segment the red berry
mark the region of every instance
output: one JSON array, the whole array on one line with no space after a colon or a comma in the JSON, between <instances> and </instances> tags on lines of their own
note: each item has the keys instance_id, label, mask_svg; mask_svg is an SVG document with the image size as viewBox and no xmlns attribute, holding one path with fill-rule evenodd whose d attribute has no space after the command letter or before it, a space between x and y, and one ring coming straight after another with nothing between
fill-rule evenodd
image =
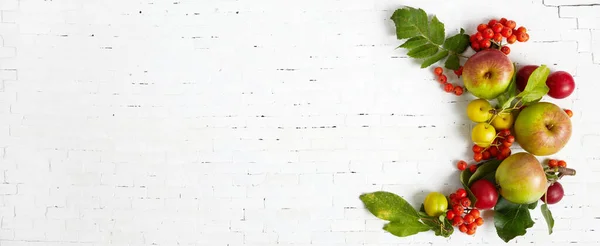
<instances>
[{"instance_id":1,"label":"red berry","mask_svg":"<svg viewBox=\"0 0 600 246\"><path fill-rule=\"evenodd\" d=\"M503 160L509 156L502 155L500 152L496 157L497 160Z\"/></svg>"},{"instance_id":2,"label":"red berry","mask_svg":"<svg viewBox=\"0 0 600 246\"><path fill-rule=\"evenodd\" d=\"M568 109L566 109L564 110L566 114L570 117L574 116L573 115L573 114L572 110Z\"/></svg>"},{"instance_id":3,"label":"red berry","mask_svg":"<svg viewBox=\"0 0 600 246\"><path fill-rule=\"evenodd\" d=\"M490 27L497 23L498 23L498 21L493 19L488 22L488 27Z\"/></svg>"},{"instance_id":4,"label":"red berry","mask_svg":"<svg viewBox=\"0 0 600 246\"><path fill-rule=\"evenodd\" d=\"M466 226L468 230L473 230L474 232L477 228L476 222L475 224L474 222L476 221L474 221L471 223L466 223L466 220L463 218L464 223Z\"/></svg>"},{"instance_id":5,"label":"red berry","mask_svg":"<svg viewBox=\"0 0 600 246\"><path fill-rule=\"evenodd\" d=\"M514 29L516 26L516 22L512 20L507 20L505 26L506 26L511 29Z\"/></svg>"},{"instance_id":6,"label":"red berry","mask_svg":"<svg viewBox=\"0 0 600 246\"><path fill-rule=\"evenodd\" d=\"M499 22L504 25L506 25L504 24L508 21L507 20L506 18L501 18Z\"/></svg>"},{"instance_id":7,"label":"red berry","mask_svg":"<svg viewBox=\"0 0 600 246\"><path fill-rule=\"evenodd\" d=\"M462 224L464 225L460 225L459 227L459 231L465 233L468 231L466 225Z\"/></svg>"},{"instance_id":8,"label":"red berry","mask_svg":"<svg viewBox=\"0 0 600 246\"><path fill-rule=\"evenodd\" d=\"M506 147L511 147L512 146L512 142L505 141L501 144Z\"/></svg>"},{"instance_id":9,"label":"red berry","mask_svg":"<svg viewBox=\"0 0 600 246\"><path fill-rule=\"evenodd\" d=\"M460 86L456 86L454 89L454 94L457 96L461 96L464 92L463 88Z\"/></svg>"},{"instance_id":10,"label":"red berry","mask_svg":"<svg viewBox=\"0 0 600 246\"><path fill-rule=\"evenodd\" d=\"M481 161L483 158L483 157L482 153L474 153L473 159L477 162Z\"/></svg>"},{"instance_id":11,"label":"red berry","mask_svg":"<svg viewBox=\"0 0 600 246\"><path fill-rule=\"evenodd\" d=\"M469 41L470 39L470 43L473 43L477 41L476 38L476 34L472 34L474 35L471 35Z\"/></svg>"},{"instance_id":12,"label":"red berry","mask_svg":"<svg viewBox=\"0 0 600 246\"><path fill-rule=\"evenodd\" d=\"M455 76L456 74L459 78L462 74L463 70L463 66L460 66L458 70L454 70Z\"/></svg>"},{"instance_id":13,"label":"red berry","mask_svg":"<svg viewBox=\"0 0 600 246\"><path fill-rule=\"evenodd\" d=\"M491 155L488 150L484 151L482 153L483 160L487 160L490 159Z\"/></svg>"},{"instance_id":14,"label":"red berry","mask_svg":"<svg viewBox=\"0 0 600 246\"><path fill-rule=\"evenodd\" d=\"M459 217L463 214L464 210L464 208L460 205L456 205L454 206L453 206L452 210L458 218Z\"/></svg>"},{"instance_id":15,"label":"red berry","mask_svg":"<svg viewBox=\"0 0 600 246\"><path fill-rule=\"evenodd\" d=\"M494 41L498 43L502 41L503 38L501 34L499 33L495 33L493 39Z\"/></svg>"},{"instance_id":16,"label":"red berry","mask_svg":"<svg viewBox=\"0 0 600 246\"><path fill-rule=\"evenodd\" d=\"M438 81L443 84L447 82L447 78L446 76L442 74L443 75L439 75L438 77Z\"/></svg>"},{"instance_id":17,"label":"red berry","mask_svg":"<svg viewBox=\"0 0 600 246\"><path fill-rule=\"evenodd\" d=\"M506 55L509 55L511 51L510 49L511 48L507 46L503 46L500 50Z\"/></svg>"},{"instance_id":18,"label":"red berry","mask_svg":"<svg viewBox=\"0 0 600 246\"><path fill-rule=\"evenodd\" d=\"M527 33L527 29L524 27L522 26L518 28L517 31L523 33Z\"/></svg>"},{"instance_id":19,"label":"red berry","mask_svg":"<svg viewBox=\"0 0 600 246\"><path fill-rule=\"evenodd\" d=\"M567 163L565 161L561 160L560 161L559 160L557 164L558 166L559 167L566 167L567 165Z\"/></svg>"},{"instance_id":20,"label":"red berry","mask_svg":"<svg viewBox=\"0 0 600 246\"><path fill-rule=\"evenodd\" d=\"M473 144L472 150L474 153L478 153L482 152L483 148L475 144L474 146Z\"/></svg>"},{"instance_id":21,"label":"red berry","mask_svg":"<svg viewBox=\"0 0 600 246\"><path fill-rule=\"evenodd\" d=\"M474 230L469 230L465 233L468 235L474 235L476 231Z\"/></svg>"},{"instance_id":22,"label":"red berry","mask_svg":"<svg viewBox=\"0 0 600 246\"><path fill-rule=\"evenodd\" d=\"M489 39L493 38L494 34L494 31L490 28L486 28L488 29L485 29L482 33L483 38L485 39Z\"/></svg>"},{"instance_id":23,"label":"red berry","mask_svg":"<svg viewBox=\"0 0 600 246\"><path fill-rule=\"evenodd\" d=\"M459 216L455 216L452 221L452 225L455 226L459 226L463 224L464 223L463 218Z\"/></svg>"},{"instance_id":24,"label":"red berry","mask_svg":"<svg viewBox=\"0 0 600 246\"><path fill-rule=\"evenodd\" d=\"M492 157L496 157L498 155L499 151L497 147L490 147L488 150L489 152Z\"/></svg>"},{"instance_id":25,"label":"red berry","mask_svg":"<svg viewBox=\"0 0 600 246\"><path fill-rule=\"evenodd\" d=\"M472 174L473 173L477 170L477 165L472 165L470 167L469 165L469 170Z\"/></svg>"},{"instance_id":26,"label":"red berry","mask_svg":"<svg viewBox=\"0 0 600 246\"><path fill-rule=\"evenodd\" d=\"M513 143L515 141L515 137L511 135L507 136L505 141L508 142Z\"/></svg>"},{"instance_id":27,"label":"red berry","mask_svg":"<svg viewBox=\"0 0 600 246\"><path fill-rule=\"evenodd\" d=\"M501 136L506 136L504 137L511 135L511 133L509 129L503 129L505 130L501 130Z\"/></svg>"},{"instance_id":28,"label":"red berry","mask_svg":"<svg viewBox=\"0 0 600 246\"><path fill-rule=\"evenodd\" d=\"M463 198L467 196L467 193L465 189L461 188L459 188L455 193L458 199L459 198Z\"/></svg>"},{"instance_id":29,"label":"red berry","mask_svg":"<svg viewBox=\"0 0 600 246\"><path fill-rule=\"evenodd\" d=\"M467 165L467 164L464 160L460 160L459 162L458 160L457 167L460 171L461 169L461 171L466 169Z\"/></svg>"},{"instance_id":30,"label":"red berry","mask_svg":"<svg viewBox=\"0 0 600 246\"><path fill-rule=\"evenodd\" d=\"M451 210L449 210L448 212L447 210L446 217L448 220L452 220L455 216L454 212Z\"/></svg>"},{"instance_id":31,"label":"red berry","mask_svg":"<svg viewBox=\"0 0 600 246\"><path fill-rule=\"evenodd\" d=\"M442 75L443 71L443 68L439 67L437 67L434 69L434 73L439 76Z\"/></svg>"},{"instance_id":32,"label":"red berry","mask_svg":"<svg viewBox=\"0 0 600 246\"><path fill-rule=\"evenodd\" d=\"M471 43L471 47L474 51L478 51L480 50L480 46L478 42L473 42L475 43Z\"/></svg>"},{"instance_id":33,"label":"red berry","mask_svg":"<svg viewBox=\"0 0 600 246\"><path fill-rule=\"evenodd\" d=\"M479 226L483 225L484 222L483 218L479 217L475 220L475 223Z\"/></svg>"},{"instance_id":34,"label":"red berry","mask_svg":"<svg viewBox=\"0 0 600 246\"><path fill-rule=\"evenodd\" d=\"M517 38L518 41L521 42L525 42L529 40L529 35L526 33L518 33Z\"/></svg>"},{"instance_id":35,"label":"red berry","mask_svg":"<svg viewBox=\"0 0 600 246\"><path fill-rule=\"evenodd\" d=\"M494 32L495 33L499 33L503 30L504 26L504 25L500 23L497 23L495 24L491 27Z\"/></svg>"},{"instance_id":36,"label":"red berry","mask_svg":"<svg viewBox=\"0 0 600 246\"><path fill-rule=\"evenodd\" d=\"M501 149L501 155L508 157L509 156L511 152L510 148L503 148L505 149Z\"/></svg>"},{"instance_id":37,"label":"red berry","mask_svg":"<svg viewBox=\"0 0 600 246\"><path fill-rule=\"evenodd\" d=\"M504 27L501 32L501 34L502 36L507 38L511 36L513 32L511 31L513 30L507 27Z\"/></svg>"},{"instance_id":38,"label":"red berry","mask_svg":"<svg viewBox=\"0 0 600 246\"><path fill-rule=\"evenodd\" d=\"M480 218L480 211L477 209L473 209L469 212L470 216L471 214L475 219Z\"/></svg>"},{"instance_id":39,"label":"red berry","mask_svg":"<svg viewBox=\"0 0 600 246\"><path fill-rule=\"evenodd\" d=\"M548 162L548 166L551 168L558 167L558 161L554 159L550 159Z\"/></svg>"},{"instance_id":40,"label":"red berry","mask_svg":"<svg viewBox=\"0 0 600 246\"><path fill-rule=\"evenodd\" d=\"M471 202L469 198L465 197L466 198L461 198L460 203L463 207L470 207L471 203Z\"/></svg>"},{"instance_id":41,"label":"red berry","mask_svg":"<svg viewBox=\"0 0 600 246\"><path fill-rule=\"evenodd\" d=\"M453 92L454 88L454 86L450 83L446 83L444 87L444 90L449 93L452 92Z\"/></svg>"},{"instance_id":42,"label":"red berry","mask_svg":"<svg viewBox=\"0 0 600 246\"><path fill-rule=\"evenodd\" d=\"M486 38L485 40L484 38L484 40L480 42L480 48L482 49L486 49L490 47L491 46L491 42L490 40Z\"/></svg>"},{"instance_id":43,"label":"red berry","mask_svg":"<svg viewBox=\"0 0 600 246\"><path fill-rule=\"evenodd\" d=\"M513 34L507 38L507 42L510 44L512 44L516 42L517 40L517 36L514 34Z\"/></svg>"},{"instance_id":44,"label":"red berry","mask_svg":"<svg viewBox=\"0 0 600 246\"><path fill-rule=\"evenodd\" d=\"M465 215L463 219L464 221L464 223L469 224L473 223L474 221L475 223L475 219L472 215L468 214L466 215Z\"/></svg>"},{"instance_id":45,"label":"red berry","mask_svg":"<svg viewBox=\"0 0 600 246\"><path fill-rule=\"evenodd\" d=\"M476 33L475 36L475 41L476 41L478 42L483 40L484 39L483 34L483 32L478 32L480 33Z\"/></svg>"},{"instance_id":46,"label":"red berry","mask_svg":"<svg viewBox=\"0 0 600 246\"><path fill-rule=\"evenodd\" d=\"M477 31L480 32L488 28L488 25L486 24L479 24L477 27Z\"/></svg>"}]
</instances>

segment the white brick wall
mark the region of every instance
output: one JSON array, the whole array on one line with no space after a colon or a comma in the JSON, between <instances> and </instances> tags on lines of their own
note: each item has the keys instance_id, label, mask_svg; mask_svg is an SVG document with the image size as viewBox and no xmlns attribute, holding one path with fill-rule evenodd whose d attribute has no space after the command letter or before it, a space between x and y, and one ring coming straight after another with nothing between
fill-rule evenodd
<instances>
[{"instance_id":1,"label":"white brick wall","mask_svg":"<svg viewBox=\"0 0 600 246\"><path fill-rule=\"evenodd\" d=\"M358 199L359 194L383 189L400 194L417 206L429 191L435 190L447 193L459 187L454 162L469 155L469 124L463 109L471 97L456 98L441 91L429 70L422 70L397 47L389 15L402 4L397 1L332 0L290 1L237 1L9 0L0 0L0 246L192 245L197 246L356 246L501 244L489 222L473 238L458 233L447 240L427 233L408 238L396 238L381 230L383 223L368 213ZM556 223L555 235L547 236L541 215L535 212L536 226L512 244L535 245L572 242L582 245L600 245L600 204L596 198L600 161L596 86L600 61L600 1L594 0L475 1L413 1L404 2L436 14L451 31L465 26L471 32L478 23L493 17L507 17L530 29L531 42L514 45L511 57L516 63L548 64L552 69L569 71L576 76L577 88L573 96L556 103L575 112L573 138L567 147L557 155L579 171L578 176L564 181L566 195L562 204L553 206Z\"/></svg>"}]
</instances>

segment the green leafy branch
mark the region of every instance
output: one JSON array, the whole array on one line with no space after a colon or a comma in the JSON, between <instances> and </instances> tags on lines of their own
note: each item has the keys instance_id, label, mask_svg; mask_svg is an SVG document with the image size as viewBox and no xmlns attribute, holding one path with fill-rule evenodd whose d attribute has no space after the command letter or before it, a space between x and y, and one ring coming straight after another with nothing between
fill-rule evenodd
<instances>
[{"instance_id":1,"label":"green leafy branch","mask_svg":"<svg viewBox=\"0 0 600 246\"><path fill-rule=\"evenodd\" d=\"M460 65L459 56L466 50L469 45L469 37L462 28L459 34L446 38L445 33L444 24L434 15L430 20L425 10L408 7L404 7L395 11L391 18L395 24L396 28L396 35L399 40L408 39L398 47L408 49L407 55L413 58L424 59L420 68L425 68L445 58L447 58L444 66L449 69L455 70L459 69Z\"/></svg>"},{"instance_id":2,"label":"green leafy branch","mask_svg":"<svg viewBox=\"0 0 600 246\"><path fill-rule=\"evenodd\" d=\"M545 65L541 65L533 71L528 80L525 89L521 92L517 94L516 81L516 65L515 68L515 72L507 90L497 98L500 109L505 112L523 107L536 102L540 101L542 97L548 93L549 89L545 82L550 73L550 69Z\"/></svg>"},{"instance_id":3,"label":"green leafy branch","mask_svg":"<svg viewBox=\"0 0 600 246\"><path fill-rule=\"evenodd\" d=\"M380 191L376 192L363 194L359 197L368 210L375 216L382 219L390 222L384 225L383 229L398 237L404 237L413 235L422 232L433 230L437 236L449 237L453 233L454 229L449 221L444 216L436 217L429 216L423 212L417 212L408 202L398 195L389 192Z\"/></svg>"}]
</instances>

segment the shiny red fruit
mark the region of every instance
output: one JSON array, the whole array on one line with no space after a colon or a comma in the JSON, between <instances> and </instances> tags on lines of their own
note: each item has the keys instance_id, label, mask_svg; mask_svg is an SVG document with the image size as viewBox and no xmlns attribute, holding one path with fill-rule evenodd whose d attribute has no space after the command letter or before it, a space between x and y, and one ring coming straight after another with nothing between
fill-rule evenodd
<instances>
[{"instance_id":1,"label":"shiny red fruit","mask_svg":"<svg viewBox=\"0 0 600 246\"><path fill-rule=\"evenodd\" d=\"M549 75L547 79L546 84L550 89L548 93L549 96L554 98L559 99L565 98L572 94L575 88L575 83L573 77L568 73L564 71L556 71Z\"/></svg>"},{"instance_id":2,"label":"shiny red fruit","mask_svg":"<svg viewBox=\"0 0 600 246\"><path fill-rule=\"evenodd\" d=\"M527 84L528 79L535 69L536 69L540 66L534 65L527 65L518 70L516 77L516 81L517 89L522 92L525 88Z\"/></svg>"},{"instance_id":3,"label":"shiny red fruit","mask_svg":"<svg viewBox=\"0 0 600 246\"><path fill-rule=\"evenodd\" d=\"M472 184L470 188L477 200L474 206L479 209L490 209L494 207L497 202L498 198L498 193L493 183L485 179L480 179Z\"/></svg>"},{"instance_id":4,"label":"shiny red fruit","mask_svg":"<svg viewBox=\"0 0 600 246\"><path fill-rule=\"evenodd\" d=\"M564 194L564 190L561 184L557 182L555 182L555 183L548 187L547 193L545 194L541 197L541 201L546 202L546 194L547 194L547 203L549 204L553 204L557 203L563 198Z\"/></svg>"}]
</instances>

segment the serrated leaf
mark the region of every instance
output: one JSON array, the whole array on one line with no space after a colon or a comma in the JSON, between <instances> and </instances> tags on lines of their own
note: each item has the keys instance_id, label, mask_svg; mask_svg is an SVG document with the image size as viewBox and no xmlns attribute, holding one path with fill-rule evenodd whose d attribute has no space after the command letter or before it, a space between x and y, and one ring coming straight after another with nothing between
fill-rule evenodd
<instances>
[{"instance_id":1,"label":"serrated leaf","mask_svg":"<svg viewBox=\"0 0 600 246\"><path fill-rule=\"evenodd\" d=\"M425 58L433 55L437 52L439 48L436 46L432 44L427 44L420 46L411 50L406 54L409 56L415 58Z\"/></svg>"},{"instance_id":2,"label":"serrated leaf","mask_svg":"<svg viewBox=\"0 0 600 246\"><path fill-rule=\"evenodd\" d=\"M421 68L425 68L439 61L448 55L449 52L447 50L443 50L428 58L422 63Z\"/></svg>"},{"instance_id":3,"label":"serrated leaf","mask_svg":"<svg viewBox=\"0 0 600 246\"><path fill-rule=\"evenodd\" d=\"M444 65L447 69L455 70L459 69L460 65L460 61L458 56L455 54L449 55Z\"/></svg>"},{"instance_id":4,"label":"serrated leaf","mask_svg":"<svg viewBox=\"0 0 600 246\"><path fill-rule=\"evenodd\" d=\"M496 170L502 161L498 160L489 160L479 165L479 166L475 172L476 173L473 173L469 179L468 184L470 186L476 181L481 179L491 173L495 173Z\"/></svg>"},{"instance_id":5,"label":"serrated leaf","mask_svg":"<svg viewBox=\"0 0 600 246\"><path fill-rule=\"evenodd\" d=\"M422 232L429 231L430 227L416 220L408 220L406 221L396 221L388 223L389 224L384 225L383 229L398 237L404 237L413 235Z\"/></svg>"},{"instance_id":6,"label":"serrated leaf","mask_svg":"<svg viewBox=\"0 0 600 246\"><path fill-rule=\"evenodd\" d=\"M444 48L459 54L463 53L468 47L469 45L469 37L468 35L463 33L465 31L461 29L461 33L455 35L447 38L444 43L443 46Z\"/></svg>"},{"instance_id":7,"label":"serrated leaf","mask_svg":"<svg viewBox=\"0 0 600 246\"><path fill-rule=\"evenodd\" d=\"M518 236L526 235L526 229L530 228L534 225L534 221L531 218L527 204L514 204L505 199L500 197L494 209L494 224L499 237L506 242L508 242Z\"/></svg>"},{"instance_id":8,"label":"serrated leaf","mask_svg":"<svg viewBox=\"0 0 600 246\"><path fill-rule=\"evenodd\" d=\"M429 32L428 17L426 12L422 9L418 9L409 7L411 14L411 16L415 26L416 26L422 35L428 37Z\"/></svg>"},{"instance_id":9,"label":"serrated leaf","mask_svg":"<svg viewBox=\"0 0 600 246\"><path fill-rule=\"evenodd\" d=\"M409 49L409 50L423 45L427 43L428 41L427 39L421 36L416 36L418 37L413 37L409 39L401 45L398 47Z\"/></svg>"},{"instance_id":10,"label":"serrated leaf","mask_svg":"<svg viewBox=\"0 0 600 246\"><path fill-rule=\"evenodd\" d=\"M417 212L409 203L399 196L390 192L378 191L378 192L363 194L360 197L361 201L365 204L366 207L372 214L381 219L391 221L406 221L413 220L415 221L419 219Z\"/></svg>"},{"instance_id":11,"label":"serrated leaf","mask_svg":"<svg viewBox=\"0 0 600 246\"><path fill-rule=\"evenodd\" d=\"M472 204L475 204L477 200L476 198L468 186L469 180L473 174L474 173L471 173L469 169L466 169L462 171L460 175L460 180L463 187L466 191L468 196L471 201Z\"/></svg>"},{"instance_id":12,"label":"serrated leaf","mask_svg":"<svg viewBox=\"0 0 600 246\"><path fill-rule=\"evenodd\" d=\"M545 202L542 206L541 204L541 211L544 218L547 224L549 234L552 234L553 232L554 220L551 212L548 207L546 203Z\"/></svg>"},{"instance_id":13,"label":"serrated leaf","mask_svg":"<svg viewBox=\"0 0 600 246\"><path fill-rule=\"evenodd\" d=\"M433 16L433 17L429 26L429 37L432 43L439 45L441 45L444 43L445 33L444 24L440 22L436 16Z\"/></svg>"}]
</instances>

